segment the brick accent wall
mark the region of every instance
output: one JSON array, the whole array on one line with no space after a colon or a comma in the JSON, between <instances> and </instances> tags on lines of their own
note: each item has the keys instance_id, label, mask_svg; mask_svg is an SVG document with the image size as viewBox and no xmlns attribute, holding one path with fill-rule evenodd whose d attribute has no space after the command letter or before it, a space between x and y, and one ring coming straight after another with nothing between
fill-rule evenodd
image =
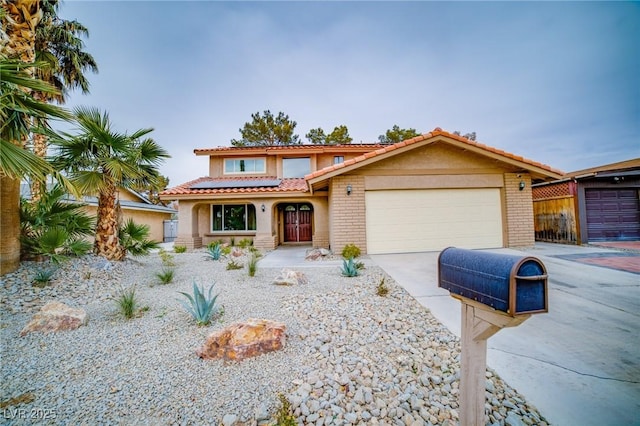
<instances>
[{"instance_id":1,"label":"brick accent wall","mask_svg":"<svg viewBox=\"0 0 640 426\"><path fill-rule=\"evenodd\" d=\"M535 239L531 181L530 175L526 174L504 173L504 188L506 208L507 236L507 247L529 247L534 245ZM521 192L519 185L521 181L525 181L525 188Z\"/></svg>"},{"instance_id":2,"label":"brick accent wall","mask_svg":"<svg viewBox=\"0 0 640 426\"><path fill-rule=\"evenodd\" d=\"M354 244L360 248L362 253L366 253L366 238L365 193L364 176L351 176L347 175L332 178L330 186L329 201L330 210L329 214L330 218L330 233L329 237L331 250L337 254L341 253L344 246L350 243ZM351 184L352 190L351 195L347 195L347 186Z\"/></svg>"}]
</instances>

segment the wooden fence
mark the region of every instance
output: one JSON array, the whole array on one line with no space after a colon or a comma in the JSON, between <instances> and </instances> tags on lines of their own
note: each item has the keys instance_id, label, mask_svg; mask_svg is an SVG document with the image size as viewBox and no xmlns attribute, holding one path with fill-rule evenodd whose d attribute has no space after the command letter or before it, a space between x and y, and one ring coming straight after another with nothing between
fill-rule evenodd
<instances>
[{"instance_id":1,"label":"wooden fence","mask_svg":"<svg viewBox=\"0 0 640 426\"><path fill-rule=\"evenodd\" d=\"M573 196L566 196L540 200L534 200L533 205L534 210L535 238L538 241L543 241L573 244L577 244L577 236L578 232L576 219L575 200Z\"/></svg>"}]
</instances>

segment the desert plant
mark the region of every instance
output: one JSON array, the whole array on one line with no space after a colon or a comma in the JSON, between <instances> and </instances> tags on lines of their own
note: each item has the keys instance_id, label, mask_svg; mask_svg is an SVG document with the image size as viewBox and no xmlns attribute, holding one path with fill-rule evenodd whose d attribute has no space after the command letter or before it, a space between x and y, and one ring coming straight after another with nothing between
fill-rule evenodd
<instances>
[{"instance_id":1,"label":"desert plant","mask_svg":"<svg viewBox=\"0 0 640 426\"><path fill-rule=\"evenodd\" d=\"M30 202L22 199L20 205L21 235L20 235L22 255L27 258L35 256L46 256L56 263L66 259L68 255L82 256L91 250L91 244L83 239L92 234L96 219L83 212L84 204L69 202L66 190L61 185L54 185L51 189L45 192L37 202Z\"/></svg>"},{"instance_id":2,"label":"desert plant","mask_svg":"<svg viewBox=\"0 0 640 426\"><path fill-rule=\"evenodd\" d=\"M356 258L360 256L361 252L360 248L353 244L347 244L343 249L341 254L344 259Z\"/></svg>"},{"instance_id":3,"label":"desert plant","mask_svg":"<svg viewBox=\"0 0 640 426\"><path fill-rule=\"evenodd\" d=\"M362 270L365 269L365 263L361 261L357 261L356 263L355 261L355 266L358 270Z\"/></svg>"},{"instance_id":4,"label":"desert plant","mask_svg":"<svg viewBox=\"0 0 640 426\"><path fill-rule=\"evenodd\" d=\"M223 256L227 256L231 253L232 249L232 247L227 245L228 246L222 246L222 247L221 251Z\"/></svg>"},{"instance_id":5,"label":"desert plant","mask_svg":"<svg viewBox=\"0 0 640 426\"><path fill-rule=\"evenodd\" d=\"M159 280L161 284L168 284L172 282L174 278L175 274L175 270L172 268L165 268L167 267L163 268L161 272L157 273L156 272L156 276Z\"/></svg>"},{"instance_id":6,"label":"desert plant","mask_svg":"<svg viewBox=\"0 0 640 426\"><path fill-rule=\"evenodd\" d=\"M130 217L119 230L119 240L126 253L129 253L134 256L149 255L150 250L159 248L159 243L149 239L150 229L149 225L143 224L136 224Z\"/></svg>"},{"instance_id":7,"label":"desert plant","mask_svg":"<svg viewBox=\"0 0 640 426\"><path fill-rule=\"evenodd\" d=\"M187 301L183 300L180 300L181 303L196 321L199 326L209 324L212 316L217 311L216 303L218 295L212 296L214 284L210 286L206 296L204 292L204 285L202 289L198 287L195 281L193 283L193 295L183 292L178 292L186 297Z\"/></svg>"},{"instance_id":8,"label":"desert plant","mask_svg":"<svg viewBox=\"0 0 640 426\"><path fill-rule=\"evenodd\" d=\"M177 253L184 253L187 251L187 247L182 245L175 245L174 248L174 252Z\"/></svg>"},{"instance_id":9,"label":"desert plant","mask_svg":"<svg viewBox=\"0 0 640 426\"><path fill-rule=\"evenodd\" d=\"M235 246L235 237L230 237L230 246Z\"/></svg>"},{"instance_id":10,"label":"desert plant","mask_svg":"<svg viewBox=\"0 0 640 426\"><path fill-rule=\"evenodd\" d=\"M243 268L243 265L234 261L235 260L230 260L232 261L229 261L226 267L226 270L238 270Z\"/></svg>"},{"instance_id":11,"label":"desert plant","mask_svg":"<svg viewBox=\"0 0 640 426\"><path fill-rule=\"evenodd\" d=\"M160 249L159 253L163 266L167 267L171 267L175 266L174 258L175 257L163 249Z\"/></svg>"},{"instance_id":12,"label":"desert plant","mask_svg":"<svg viewBox=\"0 0 640 426\"><path fill-rule=\"evenodd\" d=\"M359 275L359 271L354 261L353 257L347 260L343 260L342 275L346 277L355 277Z\"/></svg>"},{"instance_id":13,"label":"desert plant","mask_svg":"<svg viewBox=\"0 0 640 426\"><path fill-rule=\"evenodd\" d=\"M135 290L135 286L128 289L121 288L120 293L116 299L116 303L119 309L121 314L127 319L133 318L136 313L138 307L138 303L136 294Z\"/></svg>"},{"instance_id":14,"label":"desert plant","mask_svg":"<svg viewBox=\"0 0 640 426\"><path fill-rule=\"evenodd\" d=\"M215 245L208 245L207 248L207 254L211 260L219 260L222 254L222 250L221 245L217 244L213 244Z\"/></svg>"},{"instance_id":15,"label":"desert plant","mask_svg":"<svg viewBox=\"0 0 640 426\"><path fill-rule=\"evenodd\" d=\"M251 253L259 258L262 257L262 253L255 247L252 246L248 248Z\"/></svg>"},{"instance_id":16,"label":"desert plant","mask_svg":"<svg viewBox=\"0 0 640 426\"><path fill-rule=\"evenodd\" d=\"M382 297L386 296L389 292L389 288L386 286L384 277L382 277L381 280L376 287L376 293L377 295Z\"/></svg>"},{"instance_id":17,"label":"desert plant","mask_svg":"<svg viewBox=\"0 0 640 426\"><path fill-rule=\"evenodd\" d=\"M291 404L287 398L281 393L277 395L278 397L280 405L277 409L275 416L275 426L296 426L297 422L296 418L292 411Z\"/></svg>"},{"instance_id":18,"label":"desert plant","mask_svg":"<svg viewBox=\"0 0 640 426\"><path fill-rule=\"evenodd\" d=\"M49 284L53 276L57 269L51 268L53 269L42 269L37 271L33 279L33 285L37 287L43 287Z\"/></svg>"},{"instance_id":19,"label":"desert plant","mask_svg":"<svg viewBox=\"0 0 640 426\"><path fill-rule=\"evenodd\" d=\"M259 257L254 253L252 253L249 258L247 262L248 275L251 277L254 277L257 270L257 265Z\"/></svg>"},{"instance_id":20,"label":"desert plant","mask_svg":"<svg viewBox=\"0 0 640 426\"><path fill-rule=\"evenodd\" d=\"M243 248L251 247L253 245L253 241L251 239L247 238L242 238L238 243L238 247Z\"/></svg>"}]
</instances>

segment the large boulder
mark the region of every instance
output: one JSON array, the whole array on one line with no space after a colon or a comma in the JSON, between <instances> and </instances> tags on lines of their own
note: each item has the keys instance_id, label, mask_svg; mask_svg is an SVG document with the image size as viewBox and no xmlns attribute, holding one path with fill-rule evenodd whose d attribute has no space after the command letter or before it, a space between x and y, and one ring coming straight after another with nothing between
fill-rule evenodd
<instances>
[{"instance_id":1,"label":"large boulder","mask_svg":"<svg viewBox=\"0 0 640 426\"><path fill-rule=\"evenodd\" d=\"M87 324L88 320L87 313L82 309L72 308L60 302L53 301L46 304L38 311L27 325L23 329L19 335L23 336L28 333L40 331L45 333L76 329L81 326Z\"/></svg>"},{"instance_id":2,"label":"large boulder","mask_svg":"<svg viewBox=\"0 0 640 426\"><path fill-rule=\"evenodd\" d=\"M276 285L290 285L308 284L308 280L306 276L303 272L290 270L288 269L283 269L278 276L274 279L273 284Z\"/></svg>"},{"instance_id":3,"label":"large boulder","mask_svg":"<svg viewBox=\"0 0 640 426\"><path fill-rule=\"evenodd\" d=\"M267 352L278 350L284 347L286 338L285 334L286 328L285 324L265 319L249 319L244 322L240 322L232 324L223 329L209 334L203 346L195 352L200 358L209 359L242 360L246 358L260 355Z\"/></svg>"}]
</instances>

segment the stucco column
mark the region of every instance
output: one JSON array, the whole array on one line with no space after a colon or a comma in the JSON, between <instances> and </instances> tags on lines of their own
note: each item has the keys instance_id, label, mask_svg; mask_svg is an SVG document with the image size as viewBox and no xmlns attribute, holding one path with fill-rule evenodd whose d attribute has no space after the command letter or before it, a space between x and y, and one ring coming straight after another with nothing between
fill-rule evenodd
<instances>
[{"instance_id":1,"label":"stucco column","mask_svg":"<svg viewBox=\"0 0 640 426\"><path fill-rule=\"evenodd\" d=\"M202 247L202 238L198 232L199 222L197 205L195 203L187 201L179 201L178 218L178 235L173 245L183 245L190 249L198 248Z\"/></svg>"},{"instance_id":2,"label":"stucco column","mask_svg":"<svg viewBox=\"0 0 640 426\"><path fill-rule=\"evenodd\" d=\"M274 249L276 246L276 239L275 237L276 233L274 229L274 218L276 214L274 210L274 202L271 200L262 200L254 203L256 214L256 235L254 239L254 245L256 248L267 249ZM263 212L262 206L264 206L264 210Z\"/></svg>"},{"instance_id":3,"label":"stucco column","mask_svg":"<svg viewBox=\"0 0 640 426\"><path fill-rule=\"evenodd\" d=\"M329 218L328 199L318 199L312 201L313 211L314 230L313 231L313 239L312 243L314 248L329 248L330 241L329 240Z\"/></svg>"}]
</instances>

